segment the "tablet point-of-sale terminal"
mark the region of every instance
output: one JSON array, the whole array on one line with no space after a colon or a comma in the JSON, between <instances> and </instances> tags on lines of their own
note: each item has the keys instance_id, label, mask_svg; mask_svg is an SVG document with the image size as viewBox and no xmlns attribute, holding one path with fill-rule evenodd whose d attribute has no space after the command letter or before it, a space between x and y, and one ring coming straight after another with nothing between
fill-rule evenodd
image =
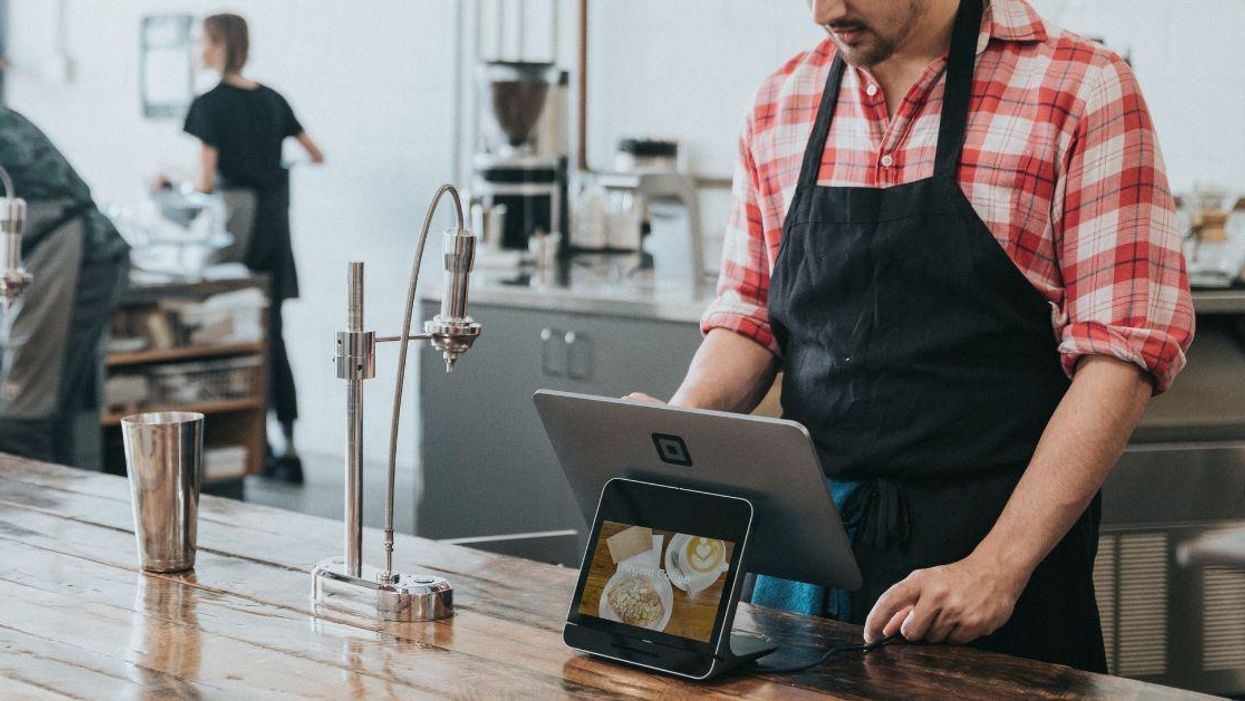
<instances>
[{"instance_id":1,"label":"tablet point-of-sale terminal","mask_svg":"<svg viewBox=\"0 0 1245 701\"><path fill-rule=\"evenodd\" d=\"M848 589L859 588L861 578L806 430L793 422L540 390L534 398L549 437L590 529L584 559L564 630L564 641L576 650L693 679L708 679L761 658L777 649L777 642L731 630L746 571Z\"/></svg>"}]
</instances>

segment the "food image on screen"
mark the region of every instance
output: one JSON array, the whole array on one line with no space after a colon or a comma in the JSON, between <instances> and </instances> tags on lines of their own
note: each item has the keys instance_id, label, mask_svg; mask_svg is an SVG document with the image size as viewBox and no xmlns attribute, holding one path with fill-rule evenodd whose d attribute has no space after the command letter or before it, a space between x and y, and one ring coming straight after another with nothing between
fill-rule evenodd
<instances>
[{"instance_id":1,"label":"food image on screen","mask_svg":"<svg viewBox=\"0 0 1245 701\"><path fill-rule=\"evenodd\" d=\"M734 547L732 542L690 534L678 533L606 520L590 554L589 571L577 610L581 614L708 643L712 635Z\"/></svg>"},{"instance_id":2,"label":"food image on screen","mask_svg":"<svg viewBox=\"0 0 1245 701\"><path fill-rule=\"evenodd\" d=\"M622 622L642 627L657 622L665 611L654 585L648 580L639 576L628 579L613 588L608 595L609 604Z\"/></svg>"}]
</instances>

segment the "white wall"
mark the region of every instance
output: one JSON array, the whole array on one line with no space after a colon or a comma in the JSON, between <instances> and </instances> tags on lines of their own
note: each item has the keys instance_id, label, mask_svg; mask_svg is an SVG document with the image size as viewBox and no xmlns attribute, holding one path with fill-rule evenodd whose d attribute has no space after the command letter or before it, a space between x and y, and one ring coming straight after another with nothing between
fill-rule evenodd
<instances>
[{"instance_id":1,"label":"white wall","mask_svg":"<svg viewBox=\"0 0 1245 701\"><path fill-rule=\"evenodd\" d=\"M379 0L363 4L321 0L286 2L235 0L230 7L250 20L253 50L247 74L284 92L303 124L324 148L328 162L323 168L301 167L294 172L292 223L303 296L286 307L287 340L301 396L300 448L341 455L344 431L344 388L332 373L333 333L344 327L345 266L348 259L368 262L368 324L381 332L397 332L416 231L435 186L451 176L452 117L456 3L452 0ZM196 143L180 133L180 121L142 119L138 89L139 25L143 14L185 12L201 15L220 10L220 3L200 0L66 0L66 50L76 70L68 83L51 83L41 76L41 66L55 44L56 4L48 0L9 0L12 70L8 72L6 101L41 126L89 181L99 201L129 201L142 196L148 178L162 166L191 165ZM368 397L367 451L374 462L386 456L393 353L383 349L377 378ZM413 463L414 412L407 400L400 457L404 466Z\"/></svg>"},{"instance_id":2,"label":"white wall","mask_svg":"<svg viewBox=\"0 0 1245 701\"><path fill-rule=\"evenodd\" d=\"M762 3L725 0L631 0L620 2L597 1L590 4L589 157L593 166L609 166L617 139L626 136L651 136L680 139L685 146L692 172L729 178L734 164L735 144L745 115L759 82L797 52L815 45L825 34L810 22L806 0L770 0Z\"/></svg>"}]
</instances>

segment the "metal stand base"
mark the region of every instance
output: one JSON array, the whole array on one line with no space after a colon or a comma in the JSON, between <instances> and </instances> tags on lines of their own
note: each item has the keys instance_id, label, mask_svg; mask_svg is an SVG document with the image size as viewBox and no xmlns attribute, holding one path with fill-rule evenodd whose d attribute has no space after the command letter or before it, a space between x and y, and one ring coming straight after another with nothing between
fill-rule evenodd
<instances>
[{"instance_id":1,"label":"metal stand base","mask_svg":"<svg viewBox=\"0 0 1245 701\"><path fill-rule=\"evenodd\" d=\"M378 569L364 565L362 576L357 578L347 574L344 557L335 557L320 561L312 571L312 598L314 606L380 620L407 622L433 621L450 617L453 612L453 589L448 581L440 577L428 575L394 574L389 581L381 581L381 573Z\"/></svg>"},{"instance_id":2,"label":"metal stand base","mask_svg":"<svg viewBox=\"0 0 1245 701\"><path fill-rule=\"evenodd\" d=\"M718 656L721 661L721 665L715 668L714 676L742 667L750 665L776 652L779 648L769 640L755 635L733 631L730 634L730 644L724 653Z\"/></svg>"}]
</instances>

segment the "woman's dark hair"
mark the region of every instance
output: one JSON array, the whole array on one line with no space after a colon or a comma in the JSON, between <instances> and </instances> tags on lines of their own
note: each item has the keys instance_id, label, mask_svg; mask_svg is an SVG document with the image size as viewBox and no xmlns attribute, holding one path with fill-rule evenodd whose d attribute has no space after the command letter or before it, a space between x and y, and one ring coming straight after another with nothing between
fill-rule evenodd
<instances>
[{"instance_id":1,"label":"woman's dark hair","mask_svg":"<svg viewBox=\"0 0 1245 701\"><path fill-rule=\"evenodd\" d=\"M225 49L224 73L238 73L247 62L249 51L249 30L245 19L237 14L223 13L207 16L203 22L203 29L213 42L223 44Z\"/></svg>"}]
</instances>

